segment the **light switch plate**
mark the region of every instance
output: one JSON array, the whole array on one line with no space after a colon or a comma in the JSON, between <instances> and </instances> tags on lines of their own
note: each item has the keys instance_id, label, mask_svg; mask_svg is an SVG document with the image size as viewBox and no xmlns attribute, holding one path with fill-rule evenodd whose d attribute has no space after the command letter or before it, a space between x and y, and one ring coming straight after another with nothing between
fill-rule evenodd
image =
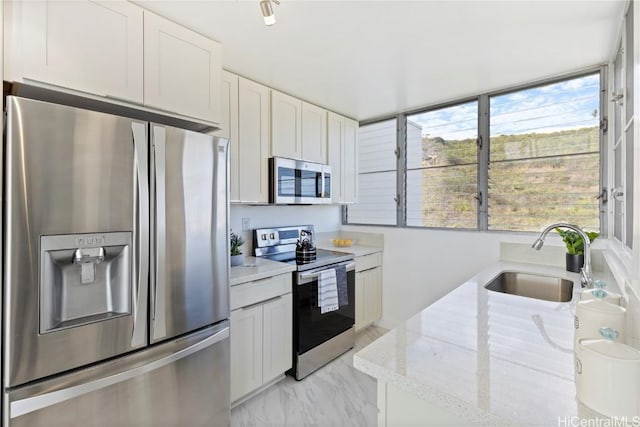
<instances>
[{"instance_id":1,"label":"light switch plate","mask_svg":"<svg viewBox=\"0 0 640 427\"><path fill-rule=\"evenodd\" d=\"M242 220L242 231L249 231L250 229L250 218L243 217Z\"/></svg>"}]
</instances>

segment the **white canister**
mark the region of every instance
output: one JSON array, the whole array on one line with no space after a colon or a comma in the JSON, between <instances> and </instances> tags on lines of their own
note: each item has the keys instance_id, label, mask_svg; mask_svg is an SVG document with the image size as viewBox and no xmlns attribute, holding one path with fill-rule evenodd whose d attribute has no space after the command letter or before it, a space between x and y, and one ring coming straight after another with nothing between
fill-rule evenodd
<instances>
[{"instance_id":1,"label":"white canister","mask_svg":"<svg viewBox=\"0 0 640 427\"><path fill-rule=\"evenodd\" d=\"M578 400L590 408L608 417L625 417L631 419L640 415L640 351L632 347L614 341L617 336L616 331L610 328L602 328L602 335L606 339L581 339L576 348L576 390Z\"/></svg>"},{"instance_id":2,"label":"white canister","mask_svg":"<svg viewBox=\"0 0 640 427\"><path fill-rule=\"evenodd\" d=\"M575 330L574 341L576 344L580 339L591 338L600 338L599 331L601 327L609 327L618 331L621 340L624 340L626 327L626 309L616 304L612 304L601 299L597 298L596 299L580 301L577 305L574 323Z\"/></svg>"}]
</instances>

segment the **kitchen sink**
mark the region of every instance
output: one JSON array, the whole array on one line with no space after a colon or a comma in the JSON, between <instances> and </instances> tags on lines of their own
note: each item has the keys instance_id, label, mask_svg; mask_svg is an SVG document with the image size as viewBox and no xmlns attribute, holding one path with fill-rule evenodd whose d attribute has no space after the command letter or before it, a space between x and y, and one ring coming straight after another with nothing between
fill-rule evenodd
<instances>
[{"instance_id":1,"label":"kitchen sink","mask_svg":"<svg viewBox=\"0 0 640 427\"><path fill-rule=\"evenodd\" d=\"M517 272L503 272L484 286L487 290L555 302L567 302L572 299L573 285L573 281L564 279L557 277L525 273Z\"/></svg>"}]
</instances>

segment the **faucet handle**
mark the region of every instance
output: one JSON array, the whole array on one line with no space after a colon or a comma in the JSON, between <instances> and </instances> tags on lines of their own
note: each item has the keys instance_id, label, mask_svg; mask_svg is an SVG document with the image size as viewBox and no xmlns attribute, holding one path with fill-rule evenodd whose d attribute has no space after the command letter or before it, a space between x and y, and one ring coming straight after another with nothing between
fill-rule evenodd
<instances>
[{"instance_id":1,"label":"faucet handle","mask_svg":"<svg viewBox=\"0 0 640 427\"><path fill-rule=\"evenodd\" d=\"M591 276L589 271L584 267L582 267L580 271L581 281L582 288L592 288L593 286Z\"/></svg>"}]
</instances>

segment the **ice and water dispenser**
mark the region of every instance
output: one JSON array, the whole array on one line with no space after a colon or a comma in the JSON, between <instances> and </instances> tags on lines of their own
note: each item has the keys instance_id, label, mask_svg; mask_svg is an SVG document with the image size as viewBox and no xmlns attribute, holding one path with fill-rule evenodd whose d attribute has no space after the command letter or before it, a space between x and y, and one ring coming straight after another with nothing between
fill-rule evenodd
<instances>
[{"instance_id":1,"label":"ice and water dispenser","mask_svg":"<svg viewBox=\"0 0 640 427\"><path fill-rule=\"evenodd\" d=\"M132 238L130 232L114 232L110 233L63 235L50 235L41 237L40 252L40 333L42 334L130 314L132 301L131 248Z\"/></svg>"}]
</instances>

